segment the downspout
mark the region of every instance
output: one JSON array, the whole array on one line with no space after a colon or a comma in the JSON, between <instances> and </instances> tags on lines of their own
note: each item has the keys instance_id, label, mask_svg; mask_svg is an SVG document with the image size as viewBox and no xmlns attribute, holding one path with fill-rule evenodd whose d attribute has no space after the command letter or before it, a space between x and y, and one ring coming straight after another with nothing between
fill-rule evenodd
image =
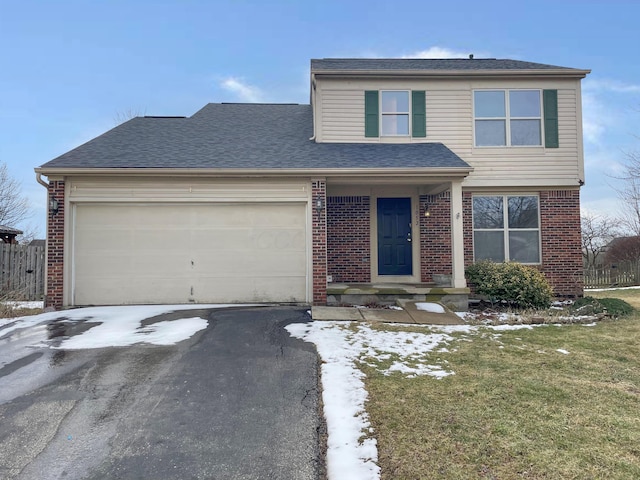
<instances>
[{"instance_id":1,"label":"downspout","mask_svg":"<svg viewBox=\"0 0 640 480\"><path fill-rule=\"evenodd\" d=\"M315 97L316 85L315 74L311 72L310 104L311 102L312 110L313 136L308 140L313 141L317 140L316 139L316 124Z\"/></svg>"},{"instance_id":2,"label":"downspout","mask_svg":"<svg viewBox=\"0 0 640 480\"><path fill-rule=\"evenodd\" d=\"M44 306L47 307L48 281L48 272L49 240L48 236L49 224L49 216L48 212L49 208L49 184L42 179L42 175L40 173L36 173L36 178L37 182L47 189L47 204L46 202L47 219L45 235L46 240L45 243L45 262L44 266L45 270L44 279L44 293L43 298L44 302Z\"/></svg>"},{"instance_id":3,"label":"downspout","mask_svg":"<svg viewBox=\"0 0 640 480\"><path fill-rule=\"evenodd\" d=\"M36 173L36 181L48 190L49 188L49 184L43 180L42 181L42 176L40 173Z\"/></svg>"}]
</instances>

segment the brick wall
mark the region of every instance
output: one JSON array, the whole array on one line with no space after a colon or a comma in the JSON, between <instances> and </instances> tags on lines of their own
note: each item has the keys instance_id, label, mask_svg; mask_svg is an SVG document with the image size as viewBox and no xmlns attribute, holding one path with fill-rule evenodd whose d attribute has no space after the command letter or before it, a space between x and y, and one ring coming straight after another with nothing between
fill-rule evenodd
<instances>
[{"instance_id":1,"label":"brick wall","mask_svg":"<svg viewBox=\"0 0 640 480\"><path fill-rule=\"evenodd\" d=\"M433 282L433 274L452 274L451 233L451 220L450 191L437 195L420 195L420 220L421 282ZM428 210L429 216L425 215Z\"/></svg>"},{"instance_id":2,"label":"brick wall","mask_svg":"<svg viewBox=\"0 0 640 480\"><path fill-rule=\"evenodd\" d=\"M583 269L581 247L580 208L579 190L538 191L540 206L542 261L540 268L553 287L556 295L560 297L574 297L583 295ZM465 267L473 263L472 198L471 192L465 192L463 195L464 223Z\"/></svg>"},{"instance_id":3,"label":"brick wall","mask_svg":"<svg viewBox=\"0 0 640 480\"><path fill-rule=\"evenodd\" d=\"M371 261L370 240L370 196L337 196L327 198L327 262L328 274L332 276L333 282L346 282L367 283L371 281L371 274L370 265Z\"/></svg>"},{"instance_id":4,"label":"brick wall","mask_svg":"<svg viewBox=\"0 0 640 480\"><path fill-rule=\"evenodd\" d=\"M540 191L540 206L542 249L542 271L554 287L556 295L574 297L583 295L583 262L581 248L580 201L579 190Z\"/></svg>"},{"instance_id":5,"label":"brick wall","mask_svg":"<svg viewBox=\"0 0 640 480\"><path fill-rule=\"evenodd\" d=\"M327 250L327 219L326 196L326 182L323 178L322 180L312 180L312 228L313 282L313 305L319 305L326 304ZM321 199L325 206L322 210L316 209L316 200Z\"/></svg>"},{"instance_id":6,"label":"brick wall","mask_svg":"<svg viewBox=\"0 0 640 480\"><path fill-rule=\"evenodd\" d=\"M47 282L45 298L45 307L61 308L63 305L63 277L64 229L65 207L65 181L49 181L49 199L55 198L58 202L59 209L57 213L48 212L47 231Z\"/></svg>"}]
</instances>

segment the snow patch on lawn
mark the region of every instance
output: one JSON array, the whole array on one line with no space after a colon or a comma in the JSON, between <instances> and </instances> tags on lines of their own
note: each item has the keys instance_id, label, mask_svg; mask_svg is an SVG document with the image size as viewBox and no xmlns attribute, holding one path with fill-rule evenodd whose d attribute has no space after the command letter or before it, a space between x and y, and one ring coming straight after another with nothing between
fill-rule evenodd
<instances>
[{"instance_id":1,"label":"snow patch on lawn","mask_svg":"<svg viewBox=\"0 0 640 480\"><path fill-rule=\"evenodd\" d=\"M44 308L44 302L40 301L6 301L2 303L13 308L14 310L19 309L40 309Z\"/></svg>"},{"instance_id":2,"label":"snow patch on lawn","mask_svg":"<svg viewBox=\"0 0 640 480\"><path fill-rule=\"evenodd\" d=\"M570 354L570 352L564 349L557 349L556 351L562 354L566 355Z\"/></svg>"},{"instance_id":3,"label":"snow patch on lawn","mask_svg":"<svg viewBox=\"0 0 640 480\"><path fill-rule=\"evenodd\" d=\"M376 480L380 478L380 469L377 464L378 456L376 439L371 437L372 429L365 406L368 395L363 381L364 375L357 365L365 364L387 375L400 373L408 377L429 376L439 379L455 374L437 363L437 356L428 361L430 353L447 352L446 345L455 339L451 334L480 334L487 329L497 331L531 329L531 325L513 325L489 326L454 325L441 326L427 325L397 325L425 330L423 332L387 331L376 330L364 323L336 321L317 321L304 324L292 324L285 327L292 336L315 344L322 361L321 374L324 410L328 430L327 449L327 467L329 480L353 479L364 480ZM498 337L501 333L494 333L491 337ZM472 341L464 337L456 339Z\"/></svg>"},{"instance_id":4,"label":"snow patch on lawn","mask_svg":"<svg viewBox=\"0 0 640 480\"><path fill-rule=\"evenodd\" d=\"M292 336L315 344L323 363L321 369L324 411L328 427L327 454L327 466L329 479L350 479L373 480L379 478L380 470L376 463L378 458L376 439L370 437L371 427L365 404L368 395L363 382L364 375L358 367L358 363L365 363L387 375L398 372L409 377L428 375L439 379L455 373L436 364L426 362L428 354L454 339L449 334L456 332L468 333L476 331L477 327L461 325L443 326L430 326L423 332L381 331L373 329L367 324L347 322L323 322L303 324L292 324L285 327ZM390 366L386 367L379 362L392 359Z\"/></svg>"}]
</instances>

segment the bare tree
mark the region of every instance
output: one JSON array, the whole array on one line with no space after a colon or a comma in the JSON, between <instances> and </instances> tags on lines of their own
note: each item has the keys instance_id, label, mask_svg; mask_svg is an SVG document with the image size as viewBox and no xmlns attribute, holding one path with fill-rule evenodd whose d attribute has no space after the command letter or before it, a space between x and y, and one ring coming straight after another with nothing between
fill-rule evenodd
<instances>
[{"instance_id":1,"label":"bare tree","mask_svg":"<svg viewBox=\"0 0 640 480\"><path fill-rule=\"evenodd\" d=\"M640 235L640 153L636 152L631 152L626 155L626 160L623 174L617 179L622 180L622 186L615 188L622 203L622 214L621 221L626 230L634 235Z\"/></svg>"},{"instance_id":2,"label":"bare tree","mask_svg":"<svg viewBox=\"0 0 640 480\"><path fill-rule=\"evenodd\" d=\"M138 108L129 108L123 111L118 111L114 116L114 122L116 126L121 124L136 117L143 116L146 114L146 109L142 110Z\"/></svg>"},{"instance_id":3,"label":"bare tree","mask_svg":"<svg viewBox=\"0 0 640 480\"><path fill-rule=\"evenodd\" d=\"M603 248L617 236L619 235L618 226L618 220L613 218L587 213L581 215L582 245L582 249L585 268L592 268L598 265L603 255Z\"/></svg>"},{"instance_id":4,"label":"bare tree","mask_svg":"<svg viewBox=\"0 0 640 480\"><path fill-rule=\"evenodd\" d=\"M39 231L37 225L29 224L25 226L24 225L19 228L24 232L16 237L19 244L24 245L28 245L32 241L38 238Z\"/></svg>"},{"instance_id":5,"label":"bare tree","mask_svg":"<svg viewBox=\"0 0 640 480\"><path fill-rule=\"evenodd\" d=\"M637 262L640 258L640 236L628 236L626 237L619 237L612 241L606 251L604 257L604 263L610 265L627 262Z\"/></svg>"},{"instance_id":6,"label":"bare tree","mask_svg":"<svg viewBox=\"0 0 640 480\"><path fill-rule=\"evenodd\" d=\"M31 213L29 202L27 198L21 194L21 184L15 179L10 176L6 163L0 163L0 225L14 226L30 217Z\"/></svg>"}]
</instances>

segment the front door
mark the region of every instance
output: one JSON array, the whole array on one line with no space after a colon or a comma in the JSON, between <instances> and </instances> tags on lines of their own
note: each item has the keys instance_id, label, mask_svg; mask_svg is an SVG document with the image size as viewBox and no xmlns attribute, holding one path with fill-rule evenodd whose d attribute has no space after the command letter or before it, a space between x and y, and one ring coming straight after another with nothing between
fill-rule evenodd
<instances>
[{"instance_id":1,"label":"front door","mask_svg":"<svg viewBox=\"0 0 640 480\"><path fill-rule=\"evenodd\" d=\"M378 274L400 276L412 275L412 265L411 198L377 198Z\"/></svg>"}]
</instances>

